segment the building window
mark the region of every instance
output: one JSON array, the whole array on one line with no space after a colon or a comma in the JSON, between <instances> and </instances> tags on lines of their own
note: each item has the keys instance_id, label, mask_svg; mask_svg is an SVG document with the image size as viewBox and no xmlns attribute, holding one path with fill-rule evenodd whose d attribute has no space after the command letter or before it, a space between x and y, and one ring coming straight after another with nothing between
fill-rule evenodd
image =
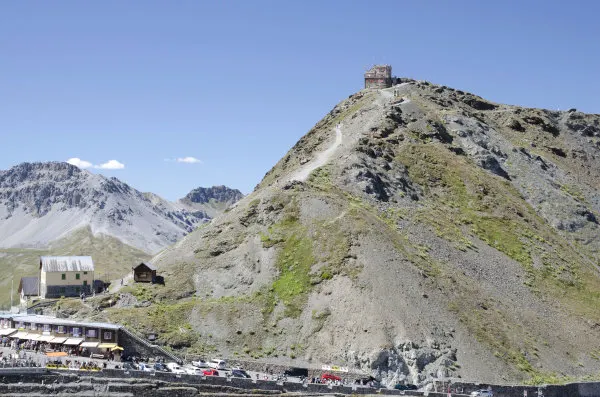
<instances>
[{"instance_id":1,"label":"building window","mask_svg":"<svg viewBox=\"0 0 600 397\"><path fill-rule=\"evenodd\" d=\"M73 327L72 329L72 333L74 337L78 337L81 336L81 328L77 327Z\"/></svg>"},{"instance_id":2,"label":"building window","mask_svg":"<svg viewBox=\"0 0 600 397\"><path fill-rule=\"evenodd\" d=\"M84 280L83 282L83 286L87 286L87 280Z\"/></svg>"},{"instance_id":3,"label":"building window","mask_svg":"<svg viewBox=\"0 0 600 397\"><path fill-rule=\"evenodd\" d=\"M109 331L105 331L104 334L104 339L106 340L110 340L112 337L112 332Z\"/></svg>"},{"instance_id":4,"label":"building window","mask_svg":"<svg viewBox=\"0 0 600 397\"><path fill-rule=\"evenodd\" d=\"M57 332L60 333L65 333L65 326L57 326Z\"/></svg>"},{"instance_id":5,"label":"building window","mask_svg":"<svg viewBox=\"0 0 600 397\"><path fill-rule=\"evenodd\" d=\"M65 294L66 292L66 288L64 287L60 287L59 290L60 294Z\"/></svg>"},{"instance_id":6,"label":"building window","mask_svg":"<svg viewBox=\"0 0 600 397\"><path fill-rule=\"evenodd\" d=\"M86 332L86 336L92 338L96 338L97 336L96 330L94 329L88 329Z\"/></svg>"},{"instance_id":7,"label":"building window","mask_svg":"<svg viewBox=\"0 0 600 397\"><path fill-rule=\"evenodd\" d=\"M86 271L84 271L83 274L86 275L89 273Z\"/></svg>"},{"instance_id":8,"label":"building window","mask_svg":"<svg viewBox=\"0 0 600 397\"><path fill-rule=\"evenodd\" d=\"M49 324L44 324L43 327L43 331L46 332L50 332L50 330L51 328Z\"/></svg>"},{"instance_id":9,"label":"building window","mask_svg":"<svg viewBox=\"0 0 600 397\"><path fill-rule=\"evenodd\" d=\"M66 274L62 273L64 274L61 274L61 280L66 280Z\"/></svg>"},{"instance_id":10,"label":"building window","mask_svg":"<svg viewBox=\"0 0 600 397\"><path fill-rule=\"evenodd\" d=\"M80 275L81 274L77 273L76 273L75 277L76 275L76 280L79 280L80 279Z\"/></svg>"}]
</instances>

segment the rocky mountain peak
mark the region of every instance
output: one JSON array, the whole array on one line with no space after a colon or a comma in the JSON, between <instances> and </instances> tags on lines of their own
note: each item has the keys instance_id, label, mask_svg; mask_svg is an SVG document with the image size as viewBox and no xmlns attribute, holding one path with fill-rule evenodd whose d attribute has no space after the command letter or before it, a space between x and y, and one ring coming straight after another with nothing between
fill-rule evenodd
<instances>
[{"instance_id":1,"label":"rocky mountain peak","mask_svg":"<svg viewBox=\"0 0 600 397\"><path fill-rule=\"evenodd\" d=\"M25 162L12 167L8 170L4 171L0 171L0 187L12 186L17 183L32 181L46 180L58 182L78 176L83 173L88 173L72 165L65 162L32 162L34 163Z\"/></svg>"},{"instance_id":2,"label":"rocky mountain peak","mask_svg":"<svg viewBox=\"0 0 600 397\"><path fill-rule=\"evenodd\" d=\"M191 231L200 223L208 221L208 217L205 213L191 212L178 204L169 202L155 195L150 198L117 178L91 173L64 162L47 162L43 163L23 163L0 173L0 237L3 247L20 246L44 246L78 228L90 227L92 232L108 234L143 251L151 253L178 240Z\"/></svg>"},{"instance_id":3,"label":"rocky mountain peak","mask_svg":"<svg viewBox=\"0 0 600 397\"><path fill-rule=\"evenodd\" d=\"M208 203L212 200L214 201L231 204L243 198L243 194L237 189L233 189L223 185L218 186L214 186L206 188L204 187L199 187L189 192L183 199L190 202L203 204Z\"/></svg>"},{"instance_id":4,"label":"rocky mountain peak","mask_svg":"<svg viewBox=\"0 0 600 397\"><path fill-rule=\"evenodd\" d=\"M203 214L208 217L213 218L219 215L229 207L244 197L239 190L230 188L226 186L221 185L207 188L201 187L194 189L186 195L183 199L179 200L179 204L198 215Z\"/></svg>"}]
</instances>

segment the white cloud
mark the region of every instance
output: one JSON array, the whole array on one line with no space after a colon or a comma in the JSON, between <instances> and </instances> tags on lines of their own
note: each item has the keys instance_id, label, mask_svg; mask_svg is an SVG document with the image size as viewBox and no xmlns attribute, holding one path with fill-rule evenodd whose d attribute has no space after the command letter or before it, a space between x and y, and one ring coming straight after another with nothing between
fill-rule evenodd
<instances>
[{"instance_id":1,"label":"white cloud","mask_svg":"<svg viewBox=\"0 0 600 397\"><path fill-rule=\"evenodd\" d=\"M176 159L177 162L182 163L187 163L191 164L195 163L199 163L203 162L201 160L194 157L189 156L187 157L181 157Z\"/></svg>"},{"instance_id":2,"label":"white cloud","mask_svg":"<svg viewBox=\"0 0 600 397\"><path fill-rule=\"evenodd\" d=\"M116 160L110 160L105 163L99 165L95 165L94 168L103 169L109 169L113 170L126 168L124 164Z\"/></svg>"},{"instance_id":3,"label":"white cloud","mask_svg":"<svg viewBox=\"0 0 600 397\"><path fill-rule=\"evenodd\" d=\"M67 160L67 164L68 163L77 167L81 169L84 169L92 167L92 163L84 160L82 160L79 158L71 158Z\"/></svg>"}]
</instances>

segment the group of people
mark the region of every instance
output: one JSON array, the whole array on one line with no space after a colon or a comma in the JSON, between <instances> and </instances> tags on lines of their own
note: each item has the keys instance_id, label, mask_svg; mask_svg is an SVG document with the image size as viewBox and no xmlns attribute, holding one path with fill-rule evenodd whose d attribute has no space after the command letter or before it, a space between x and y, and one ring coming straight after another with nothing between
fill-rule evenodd
<instances>
[{"instance_id":1,"label":"group of people","mask_svg":"<svg viewBox=\"0 0 600 397\"><path fill-rule=\"evenodd\" d=\"M72 348L71 354L63 357L49 357L44 352L42 343L37 344L37 349L26 350L23 344L15 344L0 347L0 368L15 367L45 367L59 369L88 370L99 370L103 368L119 368L119 366L104 360L100 361L96 361L93 359L88 359L82 354L86 354L85 348ZM68 348L63 345L63 349Z\"/></svg>"},{"instance_id":2,"label":"group of people","mask_svg":"<svg viewBox=\"0 0 600 397\"><path fill-rule=\"evenodd\" d=\"M52 360L46 364L46 368L67 369L77 370L98 371L101 369L101 366L94 362L75 360L65 360L64 362L61 360ZM106 368L106 363L104 363L103 367Z\"/></svg>"},{"instance_id":3,"label":"group of people","mask_svg":"<svg viewBox=\"0 0 600 397\"><path fill-rule=\"evenodd\" d=\"M23 367L37 367L41 365L40 363L36 361L31 357L26 355L23 351L4 355L4 352L0 351L0 368Z\"/></svg>"},{"instance_id":4,"label":"group of people","mask_svg":"<svg viewBox=\"0 0 600 397\"><path fill-rule=\"evenodd\" d=\"M70 346L59 344L54 344L46 342L42 342L33 340L26 340L14 339L10 340L7 338L2 338L2 347L10 347L10 348L17 351L24 350L40 353L55 352L63 352L70 356L91 357L92 352L88 348L79 346ZM113 351L107 353L103 353L105 359L113 361L115 357Z\"/></svg>"}]
</instances>

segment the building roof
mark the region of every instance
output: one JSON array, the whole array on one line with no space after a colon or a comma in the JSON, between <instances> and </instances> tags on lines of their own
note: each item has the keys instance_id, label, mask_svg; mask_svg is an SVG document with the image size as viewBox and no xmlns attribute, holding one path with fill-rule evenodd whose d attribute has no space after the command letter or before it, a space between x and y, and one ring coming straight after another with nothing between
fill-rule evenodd
<instances>
[{"instance_id":1,"label":"building roof","mask_svg":"<svg viewBox=\"0 0 600 397\"><path fill-rule=\"evenodd\" d=\"M42 256L40 259L41 270L47 272L81 271L94 271L94 265L91 256Z\"/></svg>"},{"instance_id":2,"label":"building roof","mask_svg":"<svg viewBox=\"0 0 600 397\"><path fill-rule=\"evenodd\" d=\"M143 262L141 263L135 267L134 266L134 270L138 268L143 265L147 267L148 269L153 270L157 270L156 266L153 265L149 262Z\"/></svg>"},{"instance_id":3,"label":"building roof","mask_svg":"<svg viewBox=\"0 0 600 397\"><path fill-rule=\"evenodd\" d=\"M70 326L76 326L92 328L99 328L117 330L121 328L122 326L118 324L95 322L89 322L65 319L62 319L50 316L36 315L14 314L0 314L0 317L5 318L12 318L13 321L19 322L41 324L63 325Z\"/></svg>"},{"instance_id":4,"label":"building roof","mask_svg":"<svg viewBox=\"0 0 600 397\"><path fill-rule=\"evenodd\" d=\"M28 296L35 296L39 295L39 277L22 277L19 286L18 291L20 294L23 290L23 295Z\"/></svg>"},{"instance_id":5,"label":"building roof","mask_svg":"<svg viewBox=\"0 0 600 397\"><path fill-rule=\"evenodd\" d=\"M365 78L386 78L391 77L391 71L392 69L390 65L374 65L371 69L366 72L365 73Z\"/></svg>"}]
</instances>

